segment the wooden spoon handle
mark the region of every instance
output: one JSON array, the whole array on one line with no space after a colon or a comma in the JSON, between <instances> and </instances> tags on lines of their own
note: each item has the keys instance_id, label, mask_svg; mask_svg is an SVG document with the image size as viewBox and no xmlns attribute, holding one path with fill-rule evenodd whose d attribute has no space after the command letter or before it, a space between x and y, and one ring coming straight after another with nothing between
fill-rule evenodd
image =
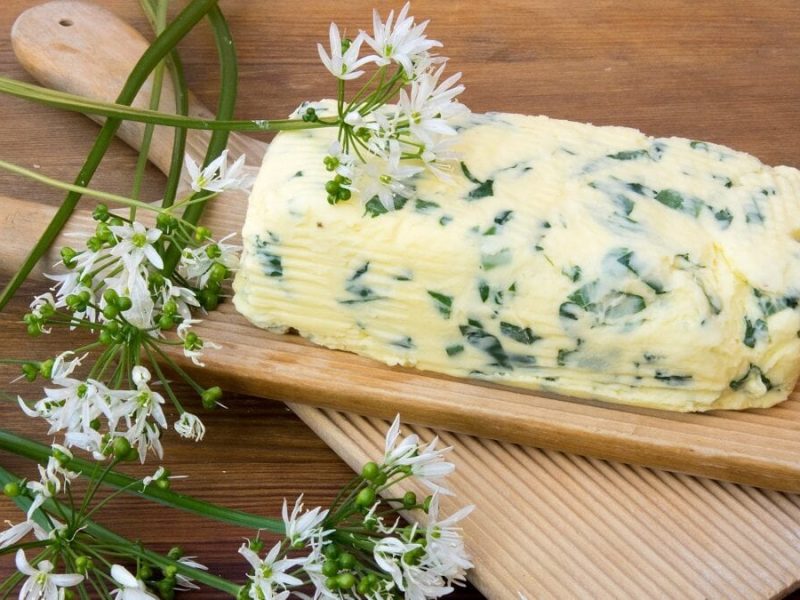
<instances>
[{"instance_id":1,"label":"wooden spoon handle","mask_svg":"<svg viewBox=\"0 0 800 600\"><path fill-rule=\"evenodd\" d=\"M23 67L41 83L50 88L113 103L131 70L149 44L140 33L110 11L95 4L73 0L56 0L32 8L22 13L15 22L11 35L14 52ZM168 170L171 158L174 129L167 127L156 127L148 157L163 173ZM265 143L240 135L231 135L228 147L235 157L246 153L250 164L259 165L266 147ZM209 133L190 129L187 141L187 154L198 162L204 156ZM118 135L132 147L139 149L144 128L143 123L123 122ZM169 76L164 78L160 109L166 112L175 112L175 92ZM213 119L214 115L191 95L188 114L205 119ZM152 77L143 87L132 105L143 108L149 107ZM100 123L104 118L94 118Z\"/></svg>"}]
</instances>

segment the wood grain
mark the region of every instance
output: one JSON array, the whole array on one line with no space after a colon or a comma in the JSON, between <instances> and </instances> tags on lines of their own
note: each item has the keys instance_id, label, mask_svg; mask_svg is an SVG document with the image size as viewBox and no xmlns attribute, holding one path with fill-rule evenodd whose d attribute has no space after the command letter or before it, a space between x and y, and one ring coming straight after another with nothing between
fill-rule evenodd
<instances>
[{"instance_id":1,"label":"wood grain","mask_svg":"<svg viewBox=\"0 0 800 600\"><path fill-rule=\"evenodd\" d=\"M415 2L416 14L435 17L433 34L448 41L448 52L468 76L470 105L475 109L523 110L603 123L622 123L641 127L651 133L706 137L753 152L768 162L797 164L796 146L789 143L798 125L796 94L798 6L789 2L743 4L722 2L555 3L533 2L449 3L447 15L435 3ZM640 597L643 590L682 595L673 585L689 583L704 591L680 596L730 597L724 591L736 590L749 597L775 596L791 584L794 558L781 558L787 544L796 546L795 518L780 494L774 496L777 509L765 510L763 499L750 501L738 493L732 500L700 480L660 475L640 487L634 478L611 479L593 460L591 468L573 472L577 485L565 485L563 460L551 465L540 460L525 463L534 485L521 484L506 467L472 462L479 477L469 473L463 486L482 495L500 482L493 473L507 474L527 504L506 529L478 529L479 543L494 551L497 569L485 569L498 598L510 597L509 572L520 573L532 597ZM226 7L242 52L243 88L259 91L241 99L240 115L263 116L264 104L285 115L301 97L325 96L324 80L306 75L317 68L311 42L323 37L334 8L325 2L305 2L302 9L281 1L266 5L230 2ZM88 139L90 131L71 116L26 106L23 112L0 112L6 131L14 131L16 161L53 169L68 178L75 170L82 154L79 131ZM191 85L204 100L214 98L213 52L206 32L198 31L186 44ZM655 584L624 583L638 572L647 578L661 549L660 539L687 561L668 560L679 570L696 558L696 568L670 580L661 576L665 567L656 567ZM252 422L218 426L231 437L255 436L247 448L259 448L269 414L252 414ZM113 189L128 179L120 169L133 164L132 155L120 149L97 181ZM627 552L621 561L618 546L648 538L659 522L664 532L685 531L685 535L655 537L644 561ZM626 481L640 492L631 509L612 501L606 511L597 507L603 486L627 494ZM366 26L367 1L336 6L336 21ZM495 541L508 534L524 537L529 553L509 555ZM206 453L206 445L191 449L189 463L222 465L220 454ZM754 520L746 535L721 534L718 526L730 520L733 528L750 512ZM19 10L34 3L12 0L0 8L0 17L10 22ZM226 495L222 484L196 481L198 491ZM763 543L765 550L750 568L749 539ZM649 524L636 517L648 501L658 517ZM146 518L172 531L163 513L150 509ZM37 196L40 188L15 181L13 191ZM501 97L492 83L504 67L507 76ZM587 550L576 550L576 540L596 530ZM133 16L130 3L108 2L124 16ZM702 511L708 505L723 506L714 521ZM240 485L269 479L243 472ZM559 483L555 497L544 474L551 473ZM337 426L358 440L357 431L334 419ZM39 129L44 117L53 127L45 138ZM314 478L316 462L297 467ZM8 65L11 54L0 47L0 64ZM525 522L549 522L550 528L530 528ZM743 578L736 579L737 559L744 562ZM708 578L730 582L713 587L704 584ZM225 497L233 503L242 491L238 487ZM180 446L170 439L168 449L179 456ZM488 506L488 520L502 516ZM158 180L155 176L149 193L156 194ZM156 540L168 537L154 526ZM296 27L299 11L306 30ZM215 547L206 548L214 557L222 552ZM215 531L203 539L218 540L219 533ZM672 501L680 511L666 511ZM19 107L18 103L4 99L5 105ZM332 429L322 420L321 432ZM142 518L132 525L137 534ZM223 443L217 453L230 451Z\"/></svg>"},{"instance_id":2,"label":"wood grain","mask_svg":"<svg viewBox=\"0 0 800 600\"><path fill-rule=\"evenodd\" d=\"M240 392L387 418L399 412L410 422L496 439L800 493L800 402L795 398L773 409L688 415L587 402L437 375L412 369L392 368L368 359L315 346L299 338L258 331L228 305L212 313L198 328L199 334L222 345L221 349L208 351L208 367L197 375ZM105 10L73 0L63 0L28 11L16 21L12 35L14 50L27 70L48 86L111 101L146 44L137 32ZM216 200L203 219L214 232L240 231L245 208L243 194L226 194ZM237 134L230 140L233 153L245 153L253 164L259 164L266 145ZM171 141L168 129L157 131L151 151L152 162L163 169L168 165ZM187 152L198 161L203 154L203 135L193 132ZM141 136L141 125L129 122L121 136L136 147ZM73 221L73 231L94 226L84 218ZM209 112L195 101L192 113L208 116ZM167 84L164 105L173 105L171 86ZM137 103L147 106L149 90L144 89ZM509 63L498 61L498 69L509 69ZM112 46L114 50L106 54L101 49Z\"/></svg>"}]
</instances>

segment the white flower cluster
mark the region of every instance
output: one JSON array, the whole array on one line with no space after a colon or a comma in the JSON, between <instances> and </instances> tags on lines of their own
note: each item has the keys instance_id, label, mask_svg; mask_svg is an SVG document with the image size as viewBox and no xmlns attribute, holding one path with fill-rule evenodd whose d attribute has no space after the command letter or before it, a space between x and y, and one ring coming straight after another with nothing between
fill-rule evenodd
<instances>
[{"instance_id":1,"label":"white flower cluster","mask_svg":"<svg viewBox=\"0 0 800 600\"><path fill-rule=\"evenodd\" d=\"M50 424L49 435L64 432L64 442L67 447L77 447L90 452L99 460L108 456L116 438L124 438L137 453L140 461L144 462L147 453L150 449L162 458L161 430L168 426L162 407L165 401L162 395L150 388L151 373L143 366L133 367L131 376L135 389L123 390L110 389L99 381L92 379L80 380L71 376L82 360L69 352L58 356L55 360L52 369L51 380L55 387L44 388L45 397L39 400L31 407L18 397L18 403L27 416L44 418ZM189 413L183 413L175 427L179 434L196 439L201 439L204 428L197 418ZM105 422L105 431L100 427L102 418Z\"/></svg>"},{"instance_id":2,"label":"white flower cluster","mask_svg":"<svg viewBox=\"0 0 800 600\"><path fill-rule=\"evenodd\" d=\"M298 597L317 600L371 600L403 598L418 600L441 597L453 591L453 585L463 582L466 570L472 567L457 525L474 507L468 506L445 518L439 516L439 494L447 491L439 485L442 478L453 471L454 466L441 458L450 448L436 449L437 440L423 446L415 434L401 439L399 417L387 433L382 473L403 477L413 475L435 491L426 503L427 519L424 528L417 525L402 527L398 519L387 525L376 501L356 522L350 520L353 512L346 507L330 511L319 508L304 512L301 495L290 514L284 500L283 515L285 537L271 548L263 558L247 543L238 550L252 566L248 596L254 600L264 599L285 600L292 592ZM300 593L296 588L313 584L313 597ZM339 525L349 532L363 532L336 536ZM348 535L353 552L348 552ZM332 522L343 518L345 522Z\"/></svg>"},{"instance_id":3,"label":"white flower cluster","mask_svg":"<svg viewBox=\"0 0 800 600\"><path fill-rule=\"evenodd\" d=\"M398 72L379 78L384 84L371 94L363 90L356 95L359 101L339 102L340 138L329 150L326 165L336 176L329 186L329 202L333 203L350 198L351 191L358 191L366 203L376 197L386 210L394 210L413 195L412 179L427 168L440 178L448 178L455 155L451 148L456 131L448 121L469 110L454 99L465 89L459 83L461 72L443 79L446 59L430 53L433 48L441 46L440 42L428 39L424 33L428 22L416 23L409 14L408 2L396 17L393 10L384 23L376 10L373 14L373 35L361 31L353 41L342 41L338 26L330 25L330 56L320 43L318 50L322 62L331 73L343 82L357 79L366 72L361 68L372 63L382 70L396 63ZM385 103L399 92L399 100L395 106ZM359 56L365 43L374 53Z\"/></svg>"}]
</instances>

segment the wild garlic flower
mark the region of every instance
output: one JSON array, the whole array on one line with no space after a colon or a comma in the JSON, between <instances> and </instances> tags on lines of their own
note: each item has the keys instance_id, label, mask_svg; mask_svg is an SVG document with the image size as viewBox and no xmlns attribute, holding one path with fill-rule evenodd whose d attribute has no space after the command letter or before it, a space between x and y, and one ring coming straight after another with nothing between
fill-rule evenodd
<instances>
[{"instance_id":1,"label":"wild garlic flower","mask_svg":"<svg viewBox=\"0 0 800 600\"><path fill-rule=\"evenodd\" d=\"M21 540L33 532L35 538L40 541L48 539L48 533L37 523L30 519L28 519L16 525L9 524L9 528L4 531L0 532L0 549L7 548L16 544Z\"/></svg>"},{"instance_id":2,"label":"wild garlic flower","mask_svg":"<svg viewBox=\"0 0 800 600\"><path fill-rule=\"evenodd\" d=\"M37 465L40 477L40 481L31 481L27 482L26 486L33 494L34 499L30 506L26 518L31 519L38 508L42 506L46 500L55 496L59 493L77 477L78 473L72 472L62 467L61 462L54 456L50 456L46 466ZM64 447L58 447L66 451Z\"/></svg>"},{"instance_id":3,"label":"wild garlic flower","mask_svg":"<svg viewBox=\"0 0 800 600\"><path fill-rule=\"evenodd\" d=\"M286 537L289 541L292 547L302 547L305 542L313 537L325 536L328 532L323 532L321 526L328 515L328 511L318 507L308 511L303 511L304 506L302 500L304 495L300 495L297 499L292 510L291 514L288 513L288 502L284 499L282 510L282 516L284 523Z\"/></svg>"},{"instance_id":4,"label":"wild garlic flower","mask_svg":"<svg viewBox=\"0 0 800 600\"><path fill-rule=\"evenodd\" d=\"M298 559L278 558L282 551L282 545L279 541L263 559L245 543L239 548L239 552L253 568L253 573L247 575L251 582L249 590L248 597L254 600L284 600L289 597L290 591L285 588L303 585L303 581L294 576L289 574L290 570L304 562L302 558Z\"/></svg>"},{"instance_id":5,"label":"wild garlic flower","mask_svg":"<svg viewBox=\"0 0 800 600\"><path fill-rule=\"evenodd\" d=\"M43 560L32 566L28 561L24 550L19 549L16 554L16 567L19 572L28 577L20 591L19 600L59 600L64 598L64 588L76 586L83 581L84 576L79 574L53 574L54 566L49 560Z\"/></svg>"},{"instance_id":6,"label":"wild garlic flower","mask_svg":"<svg viewBox=\"0 0 800 600\"><path fill-rule=\"evenodd\" d=\"M183 412L174 424L174 429L181 437L191 439L195 441L201 441L205 434L206 429L200 418L193 414L187 412Z\"/></svg>"},{"instance_id":7,"label":"wild garlic flower","mask_svg":"<svg viewBox=\"0 0 800 600\"><path fill-rule=\"evenodd\" d=\"M373 36L364 33L365 42L377 53L377 64L384 65L395 62L402 66L406 74L409 78L413 75L415 62L426 55L432 48L442 46L441 42L434 40L429 40L424 34L428 21L415 25L414 18L407 15L411 4L407 2L398 14L396 20L393 9L389 14L385 23L381 19L377 10L373 10Z\"/></svg>"},{"instance_id":8,"label":"wild garlic flower","mask_svg":"<svg viewBox=\"0 0 800 600\"><path fill-rule=\"evenodd\" d=\"M318 43L317 47L320 59L326 68L337 78L343 80L351 80L360 77L364 72L358 68L375 61L377 57L369 56L360 58L358 57L364 38L363 34L359 34L355 39L344 45L337 24L331 23L329 30L329 36L331 52L329 56L322 45Z\"/></svg>"},{"instance_id":9,"label":"wild garlic flower","mask_svg":"<svg viewBox=\"0 0 800 600\"><path fill-rule=\"evenodd\" d=\"M252 184L251 178L244 173L245 155L240 156L232 165L228 166L228 152L226 148L222 153L202 169L187 153L185 157L185 166L190 179L191 188L196 192L204 191L219 192L236 189L247 190Z\"/></svg>"},{"instance_id":10,"label":"wild garlic flower","mask_svg":"<svg viewBox=\"0 0 800 600\"><path fill-rule=\"evenodd\" d=\"M471 569L473 565L466 551L460 528L456 525L469 515L474 509L473 505L466 506L443 519L439 520L439 493L432 496L428 511L428 517L425 529L425 547L431 563L438 565L438 573L450 580L457 580L463 578L467 570Z\"/></svg>"},{"instance_id":11,"label":"wild garlic flower","mask_svg":"<svg viewBox=\"0 0 800 600\"><path fill-rule=\"evenodd\" d=\"M113 579L118 585L117 589L112 591L112 595L118 600L158 600L159 597L149 592L145 584L142 580L138 579L124 567L115 563L110 570L110 574Z\"/></svg>"}]
</instances>

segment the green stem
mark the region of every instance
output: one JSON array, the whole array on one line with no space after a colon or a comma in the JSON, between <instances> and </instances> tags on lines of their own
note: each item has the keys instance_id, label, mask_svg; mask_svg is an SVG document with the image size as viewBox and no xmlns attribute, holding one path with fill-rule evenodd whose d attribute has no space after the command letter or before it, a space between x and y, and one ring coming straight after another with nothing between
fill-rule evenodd
<instances>
[{"instance_id":1,"label":"green stem","mask_svg":"<svg viewBox=\"0 0 800 600\"><path fill-rule=\"evenodd\" d=\"M139 485L128 490L131 494L147 498L167 506L230 524L282 534L285 530L281 520L267 518L237 510L224 508L189 496L151 486L144 489ZM0 429L0 449L42 463L46 463L51 451L49 447L4 430ZM93 480L99 479L95 463L74 457L65 467ZM103 478L103 483L115 488L121 488L137 483L136 479L115 471L111 471Z\"/></svg>"},{"instance_id":2,"label":"green stem","mask_svg":"<svg viewBox=\"0 0 800 600\"><path fill-rule=\"evenodd\" d=\"M174 203L180 182L186 146L187 128L176 128L174 134L172 155L167 178L162 205L163 208L168 208ZM172 81L175 98L175 112L180 115L187 116L189 109L189 99L188 88L185 78L182 63L177 49L173 49L167 59L167 67ZM152 27L156 32L156 15L152 5L157 0L140 0L140 4Z\"/></svg>"},{"instance_id":3,"label":"green stem","mask_svg":"<svg viewBox=\"0 0 800 600\"><path fill-rule=\"evenodd\" d=\"M263 119L243 120L225 119L221 120L190 117L183 115L127 106L118 102L114 104L54 90L0 76L0 93L10 95L65 110L90 115L104 116L115 119L182 128L213 131L272 132L322 128L339 126L338 119L323 119L317 122L306 122L299 119Z\"/></svg>"},{"instance_id":4,"label":"green stem","mask_svg":"<svg viewBox=\"0 0 800 600\"><path fill-rule=\"evenodd\" d=\"M216 119L221 120L230 119L234 112L238 85L238 70L235 46L230 30L222 12L220 8L216 7L207 14L212 27L220 63L220 91L216 114ZM213 132L209 141L203 165L205 167L219 156L226 148L230 131L226 130L218 130ZM198 199L199 202L191 204L184 210L183 220L193 225L198 223L206 204L206 199L210 194L201 191L193 196L192 200ZM167 250L164 259L164 273L167 277L174 271L180 259L182 249L181 245L171 244Z\"/></svg>"},{"instance_id":5,"label":"green stem","mask_svg":"<svg viewBox=\"0 0 800 600\"><path fill-rule=\"evenodd\" d=\"M192 568L155 552L141 548L139 544L125 538L88 519L81 519L81 532L91 536L102 542L119 546L124 549L124 554L132 558L145 560L154 565L162 568L174 566L178 572L198 582L235 596L237 595L241 586L203 570ZM2 467L0 467L0 485L4 485L9 482L18 481L17 477ZM27 506L31 503L30 499L23 497L16 497L15 501L23 510L27 510ZM46 501L43 507L51 510L60 503L51 498ZM60 508L71 517L77 517L69 507L64 506Z\"/></svg>"},{"instance_id":6,"label":"green stem","mask_svg":"<svg viewBox=\"0 0 800 600\"><path fill-rule=\"evenodd\" d=\"M0 168L55 188L67 191L71 194L84 195L134 208L140 208L151 211L157 212L161 212L162 208L134 199L107 192L96 190L79 185L66 183L14 164L0 160Z\"/></svg>"},{"instance_id":7,"label":"green stem","mask_svg":"<svg viewBox=\"0 0 800 600\"><path fill-rule=\"evenodd\" d=\"M136 200L140 199L141 188L155 127L153 124L146 124L145 127L134 174L134 182L131 197ZM153 73L153 80L149 104L149 108L153 110L159 110L163 84L165 65L165 60L161 60L156 66ZM168 0L161 0L158 4L156 15L156 35L161 35L166 27ZM131 207L129 219L134 220L136 215L136 207Z\"/></svg>"},{"instance_id":8,"label":"green stem","mask_svg":"<svg viewBox=\"0 0 800 600\"><path fill-rule=\"evenodd\" d=\"M189 4L143 54L131 72L117 99L117 104L130 105L154 68L207 13L216 7L217 0L192 0ZM22 266L7 284L0 295L0 311L4 307L22 284L36 264L56 238L79 202L81 194L77 192L70 192L29 254ZM75 181L76 186L86 187L100 164L121 123L119 118L109 118L102 127L88 156Z\"/></svg>"}]
</instances>

